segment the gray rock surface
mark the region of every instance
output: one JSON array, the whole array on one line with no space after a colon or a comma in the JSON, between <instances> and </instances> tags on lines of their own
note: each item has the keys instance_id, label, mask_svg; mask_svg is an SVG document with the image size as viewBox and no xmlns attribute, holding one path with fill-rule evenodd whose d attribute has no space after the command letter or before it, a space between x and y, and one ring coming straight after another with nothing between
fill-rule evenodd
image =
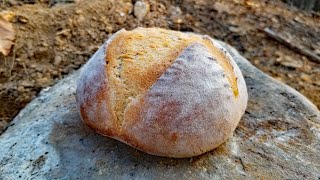
<instances>
[{"instance_id":1,"label":"gray rock surface","mask_svg":"<svg viewBox=\"0 0 320 180\"><path fill-rule=\"evenodd\" d=\"M249 101L247 110L235 132L232 138L216 149L200 156L186 159L177 159L157 157L143 153L115 140L97 134L83 124L78 114L75 103L75 82L80 72L76 72L48 90L42 92L40 96L28 105L14 120L6 131L0 137L0 179L110 179L262 179L320 179L320 113L312 103L296 91L264 74L253 66L233 49L224 44L229 51L237 56L236 61L242 70L245 77L249 93Z\"/></svg>"}]
</instances>

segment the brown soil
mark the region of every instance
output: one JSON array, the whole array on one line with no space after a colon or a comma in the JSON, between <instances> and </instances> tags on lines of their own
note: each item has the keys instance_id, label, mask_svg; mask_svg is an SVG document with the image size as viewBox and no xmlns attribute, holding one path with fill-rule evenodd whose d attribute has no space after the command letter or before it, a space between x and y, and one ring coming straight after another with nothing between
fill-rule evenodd
<instances>
[{"instance_id":1,"label":"brown soil","mask_svg":"<svg viewBox=\"0 0 320 180\"><path fill-rule=\"evenodd\" d=\"M320 15L299 11L276 0L219 0L215 1L207 0L170 0L148 1L150 5L150 11L141 22L132 14L134 1L128 0L92 0L88 1L82 0L73 1L53 0L43 0L26 2L15 0L1 2L0 11L8 10L15 13L13 24L16 31L16 38L15 45L8 57L0 56L0 131L24 106L34 98L41 89L52 85L58 80L83 65L104 41L113 33L124 27L129 30L139 26L148 27L159 27L183 31L189 31L206 34L229 43L261 70L274 77L286 83L299 91L320 107L320 63L316 63L270 38L259 29L270 27L279 32L288 33L295 38L297 42L320 55Z\"/></svg>"}]
</instances>

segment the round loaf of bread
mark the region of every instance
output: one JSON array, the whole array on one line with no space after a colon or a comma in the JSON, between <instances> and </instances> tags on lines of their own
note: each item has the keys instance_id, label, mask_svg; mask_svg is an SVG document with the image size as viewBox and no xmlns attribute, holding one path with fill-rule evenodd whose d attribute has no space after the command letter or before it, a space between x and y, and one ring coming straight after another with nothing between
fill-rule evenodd
<instances>
[{"instance_id":1,"label":"round loaf of bread","mask_svg":"<svg viewBox=\"0 0 320 180\"><path fill-rule=\"evenodd\" d=\"M78 84L76 94L77 104L82 120L90 127L100 134L116 139L147 153L160 156L181 158L199 155L215 148L224 142L231 136L246 108L248 96L244 79L232 56L214 40L210 37L155 28L138 28L131 31L121 30L116 33L99 49L82 70Z\"/></svg>"}]
</instances>

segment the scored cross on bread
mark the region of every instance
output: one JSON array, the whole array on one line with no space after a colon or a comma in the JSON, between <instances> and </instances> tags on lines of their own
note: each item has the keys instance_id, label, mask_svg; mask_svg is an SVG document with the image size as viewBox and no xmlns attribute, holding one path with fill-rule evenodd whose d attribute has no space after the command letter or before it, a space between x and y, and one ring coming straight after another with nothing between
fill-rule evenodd
<instances>
[{"instance_id":1,"label":"scored cross on bread","mask_svg":"<svg viewBox=\"0 0 320 180\"><path fill-rule=\"evenodd\" d=\"M85 123L99 133L119 140L148 153L161 156L178 157L188 157L201 154L214 148L221 144L232 134L245 110L248 97L244 80L239 69L233 60L232 56L210 37L155 28L138 28L131 31L122 30L118 32L105 43L91 59L82 72L77 89L77 102L81 116Z\"/></svg>"}]
</instances>

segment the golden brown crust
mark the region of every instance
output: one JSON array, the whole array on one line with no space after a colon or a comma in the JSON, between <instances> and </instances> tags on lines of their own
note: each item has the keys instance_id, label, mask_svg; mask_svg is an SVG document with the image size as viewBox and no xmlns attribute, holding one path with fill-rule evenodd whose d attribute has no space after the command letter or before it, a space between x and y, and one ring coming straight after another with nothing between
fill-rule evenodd
<instances>
[{"instance_id":1,"label":"golden brown crust","mask_svg":"<svg viewBox=\"0 0 320 180\"><path fill-rule=\"evenodd\" d=\"M90 127L101 134L109 136L113 136L118 134L115 119L116 121L115 114L111 108L109 100L110 98L108 91L109 91L110 85L108 78L105 72L105 68L106 64L105 59L105 51L107 46L118 33L116 33L103 45L99 49L85 66L79 79L78 82L76 94L76 98L79 111L83 121Z\"/></svg>"},{"instance_id":2,"label":"golden brown crust","mask_svg":"<svg viewBox=\"0 0 320 180\"><path fill-rule=\"evenodd\" d=\"M236 78L229 60L220 49L216 48L208 38L204 38L200 36L192 34L185 34L180 32L165 30L157 28L138 28L132 31L124 31L114 38L106 50L106 72L109 79L111 88L109 93L112 94L110 101L112 108L116 115L119 128L123 120L123 113L128 104L137 96L146 92L173 62L184 49L194 42L198 42L207 47L225 71L226 76L236 97L238 93L237 80Z\"/></svg>"},{"instance_id":3,"label":"golden brown crust","mask_svg":"<svg viewBox=\"0 0 320 180\"><path fill-rule=\"evenodd\" d=\"M239 120L244 110L242 106L232 112L229 108L233 109L240 105L239 98L234 97L234 94L230 91L226 91L227 80L221 77L222 73L221 68L212 63L213 58L203 45L199 44L195 44L188 47L182 54L165 72L147 92L136 99L127 107L124 113L124 120L121 133L122 138L131 139L127 143L139 149L149 153L162 156L177 157L188 157L201 154L215 148L222 143L231 135Z\"/></svg>"},{"instance_id":4,"label":"golden brown crust","mask_svg":"<svg viewBox=\"0 0 320 180\"><path fill-rule=\"evenodd\" d=\"M143 151L154 155L174 157L188 157L201 154L216 147L225 141L232 133L244 112L247 101L247 95L245 83L240 71L230 56L209 37L154 28L138 28L132 31L120 30L101 48L85 67L80 79L77 90L77 102L81 116L85 123L99 133L119 140Z\"/></svg>"}]
</instances>

